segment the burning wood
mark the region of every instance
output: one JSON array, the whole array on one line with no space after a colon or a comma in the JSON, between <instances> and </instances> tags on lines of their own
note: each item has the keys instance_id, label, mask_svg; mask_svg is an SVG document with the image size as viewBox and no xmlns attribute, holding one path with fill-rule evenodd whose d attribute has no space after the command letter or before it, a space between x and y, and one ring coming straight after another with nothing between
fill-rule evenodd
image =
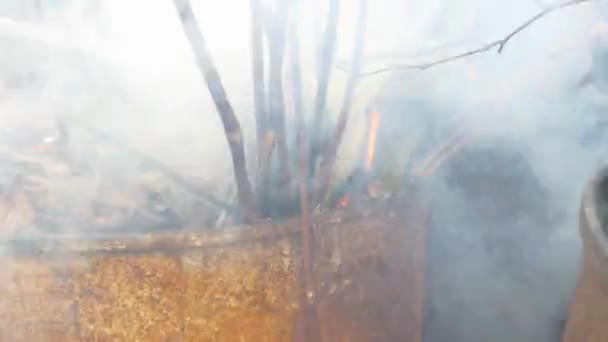
<instances>
[{"instance_id":1,"label":"burning wood","mask_svg":"<svg viewBox=\"0 0 608 342\"><path fill-rule=\"evenodd\" d=\"M378 111L374 111L370 113L370 117L369 132L367 140L367 150L365 162L365 168L368 172L371 170L374 158L376 142L377 138L377 134L380 123L380 115Z\"/></svg>"},{"instance_id":2,"label":"burning wood","mask_svg":"<svg viewBox=\"0 0 608 342\"><path fill-rule=\"evenodd\" d=\"M363 164L363 168L355 170L347 180L346 185L347 189L345 189L346 194L339 198L335 205L339 208L344 208L348 206L350 202L350 197L349 193L359 193L364 192L372 198L377 198L377 187L372 179L373 168L378 132L380 125L380 113L377 111L371 111L369 115L369 122L366 143L366 149Z\"/></svg>"},{"instance_id":3,"label":"burning wood","mask_svg":"<svg viewBox=\"0 0 608 342\"><path fill-rule=\"evenodd\" d=\"M381 135L381 115L379 111L374 110L369 112L369 117L365 142L365 149L362 160L362 166L353 172L346 181L344 188L339 191L340 195L335 203L335 207L342 208L348 207L352 200L352 196L358 196L362 195L374 199L378 199L383 197L395 189L386 189L386 185L380 178L380 171L381 165L377 165L376 158L379 140L384 139ZM448 124L449 130L454 133L424 158L413 170L413 175L421 177L429 177L446 161L459 152L476 134L466 127L465 121L459 118Z\"/></svg>"},{"instance_id":4,"label":"burning wood","mask_svg":"<svg viewBox=\"0 0 608 342\"><path fill-rule=\"evenodd\" d=\"M337 207L342 208L347 207L349 203L350 199L350 198L347 194L339 199L337 203Z\"/></svg>"}]
</instances>

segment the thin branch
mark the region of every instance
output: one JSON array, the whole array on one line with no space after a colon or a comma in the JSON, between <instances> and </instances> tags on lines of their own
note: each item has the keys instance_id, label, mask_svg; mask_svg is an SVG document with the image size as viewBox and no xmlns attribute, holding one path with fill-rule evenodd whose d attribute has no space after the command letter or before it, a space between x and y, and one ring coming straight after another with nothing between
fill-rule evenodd
<instances>
[{"instance_id":1,"label":"thin branch","mask_svg":"<svg viewBox=\"0 0 608 342\"><path fill-rule=\"evenodd\" d=\"M341 110L338 119L334 133L330 142L323 154L323 161L315 180L315 194L321 196L316 199L318 204L322 200L330 184L337 155L348 121L361 66L362 58L364 52L365 32L367 17L367 0L358 0L358 7L359 7L352 56L353 61L351 73L346 88Z\"/></svg>"},{"instance_id":2,"label":"thin branch","mask_svg":"<svg viewBox=\"0 0 608 342\"><path fill-rule=\"evenodd\" d=\"M396 59L419 58L425 55L433 54L441 51L446 49L455 48L459 48L463 46L471 41L470 39L465 40L461 39L459 40L445 42L438 44L428 45L416 50L410 51L395 52L375 53L364 56L363 60L367 61L372 60L385 60ZM343 69L347 68L343 65L348 64L346 60L341 60L337 62L337 65L341 65L342 70Z\"/></svg>"},{"instance_id":3,"label":"thin branch","mask_svg":"<svg viewBox=\"0 0 608 342\"><path fill-rule=\"evenodd\" d=\"M297 22L297 18L294 18L292 26L292 33L290 39L291 64L290 65L292 85L294 114L297 128L298 180L302 238L302 275L303 305L302 310L304 315L305 323L303 340L306 341L316 340L314 332L317 325L314 315L310 315L314 310L314 291L315 287L313 266L314 262L314 237L310 215L307 184L308 182L308 166L306 136L306 129L303 114L302 87L302 79L301 77L299 40Z\"/></svg>"},{"instance_id":4,"label":"thin branch","mask_svg":"<svg viewBox=\"0 0 608 342\"><path fill-rule=\"evenodd\" d=\"M291 62L290 66L290 70L292 82L293 106L295 120L298 134L305 134L306 126L303 113L303 97L301 69L300 62L300 58L299 35L298 31L297 18L294 18L291 29L292 33L289 42Z\"/></svg>"},{"instance_id":5,"label":"thin branch","mask_svg":"<svg viewBox=\"0 0 608 342\"><path fill-rule=\"evenodd\" d=\"M212 59L207 49L206 42L195 17L189 0L174 0L174 5L179 15L183 30L190 44L200 70L205 80L222 122L231 154L236 184L240 216L243 220L251 220L257 217L256 202L248 176L242 131L238 120L230 103L218 72Z\"/></svg>"},{"instance_id":6,"label":"thin branch","mask_svg":"<svg viewBox=\"0 0 608 342\"><path fill-rule=\"evenodd\" d=\"M352 70L353 72L358 73L361 67L362 58L364 50L366 21L367 21L367 0L359 0L359 11L357 21L357 29L355 33L355 42L352 54L353 61ZM350 78L348 81L342 105L335 132L333 145L334 143L336 152L338 149L348 122L349 115L352 105L355 90L357 83L357 76Z\"/></svg>"},{"instance_id":7,"label":"thin branch","mask_svg":"<svg viewBox=\"0 0 608 342\"><path fill-rule=\"evenodd\" d=\"M283 79L282 75L283 69L286 38L286 27L288 12L288 5L286 0L280 0L277 12L272 20L269 35L269 44L270 56L268 96L269 96L270 122L276 135L276 141L281 173L281 180L282 184L286 184L290 178L288 151L285 126L285 107L283 89Z\"/></svg>"},{"instance_id":8,"label":"thin branch","mask_svg":"<svg viewBox=\"0 0 608 342\"><path fill-rule=\"evenodd\" d=\"M318 62L318 75L317 79L318 83L313 109L314 117L312 131L317 133L311 139L311 150L317 147L321 139L320 131L322 127L323 113L325 109L328 89L328 84L331 77L331 72L335 51L337 36L337 26L340 9L340 5L338 0L329 0L329 6L328 17L323 39L320 56Z\"/></svg>"},{"instance_id":9,"label":"thin branch","mask_svg":"<svg viewBox=\"0 0 608 342\"><path fill-rule=\"evenodd\" d=\"M264 51L264 36L271 37L272 32L271 27L271 22L272 16L267 7L263 7L260 0L251 0L251 22L252 30L251 34L252 46L252 59L254 95L257 135L257 151L256 194L260 212L263 217L268 215L267 205L272 205L270 198L271 180L271 161L274 150L276 146L276 133L271 125L271 119L268 106L268 90L266 86Z\"/></svg>"},{"instance_id":10,"label":"thin branch","mask_svg":"<svg viewBox=\"0 0 608 342\"><path fill-rule=\"evenodd\" d=\"M306 291L312 291L313 286L311 253L312 255L312 228L309 215L307 182L308 184L308 168L305 121L303 114L302 85L302 79L301 75L299 39L297 22L294 18L290 40L291 73L294 117L296 121L297 133L298 165L299 179L299 192L301 223L303 238L303 263L305 279Z\"/></svg>"},{"instance_id":11,"label":"thin branch","mask_svg":"<svg viewBox=\"0 0 608 342\"><path fill-rule=\"evenodd\" d=\"M295 119L296 131L298 184L300 209L300 223L302 238L302 260L300 276L301 286L300 298L301 306L296 322L293 341L303 342L310 341L320 341L319 321L316 314L315 299L314 257L315 241L309 206L308 191L308 148L306 138L306 125L304 117L304 112L301 65L300 60L300 43L298 21L299 0L290 0L293 7L291 22L288 51L289 55L289 77L291 88L292 100L289 107L293 110L293 115Z\"/></svg>"},{"instance_id":12,"label":"thin branch","mask_svg":"<svg viewBox=\"0 0 608 342\"><path fill-rule=\"evenodd\" d=\"M454 55L438 59L430 62L418 64L398 64L381 68L374 70L360 73L359 77L363 78L397 70L424 70L442 64L448 63L456 60L490 51L496 47L498 53L502 53L506 46L512 38L542 18L555 11L580 4L594 0L571 0L565 2L549 6L519 25L503 38L484 45L478 48ZM338 70L349 73L349 70L340 66Z\"/></svg>"},{"instance_id":13,"label":"thin branch","mask_svg":"<svg viewBox=\"0 0 608 342\"><path fill-rule=\"evenodd\" d=\"M267 150L273 147L267 135L271 132L267 132L268 128L268 120L266 108L266 94L264 64L263 30L260 4L260 0L251 0L250 4L251 10L251 50L253 86L257 137L257 161L256 184L256 193L260 196L263 186L264 181L267 177L268 169L268 162L266 156L271 155Z\"/></svg>"}]
</instances>

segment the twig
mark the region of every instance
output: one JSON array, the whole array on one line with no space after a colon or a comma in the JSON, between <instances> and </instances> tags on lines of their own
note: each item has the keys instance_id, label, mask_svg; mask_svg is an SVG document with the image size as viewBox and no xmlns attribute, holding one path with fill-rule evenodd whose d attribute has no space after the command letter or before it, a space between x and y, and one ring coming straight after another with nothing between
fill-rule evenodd
<instances>
[{"instance_id":1,"label":"twig","mask_svg":"<svg viewBox=\"0 0 608 342\"><path fill-rule=\"evenodd\" d=\"M450 62L467 57L483 53L488 52L497 47L497 53L502 53L506 46L513 37L521 32L540 19L553 12L562 9L583 3L592 1L594 0L572 0L561 3L548 6L535 15L523 22L503 38L493 41L478 48L454 55L438 59L430 62L418 64L398 64L377 69L361 73L358 76L362 78L376 75L397 70L425 70L432 67ZM337 66L338 70L348 73L350 71L341 66Z\"/></svg>"},{"instance_id":2,"label":"twig","mask_svg":"<svg viewBox=\"0 0 608 342\"><path fill-rule=\"evenodd\" d=\"M206 46L206 40L200 29L189 0L173 0L184 32L190 44L200 70L205 80L222 122L231 153L238 197L239 211L240 217L246 221L254 219L258 216L257 213L256 202L247 171L242 131L238 120L230 103L218 72Z\"/></svg>"},{"instance_id":3,"label":"twig","mask_svg":"<svg viewBox=\"0 0 608 342\"><path fill-rule=\"evenodd\" d=\"M422 58L424 55L435 54L446 49L452 48L461 47L470 42L470 39L465 40L461 39L447 42L432 44L425 46L416 50L410 51L375 53L363 56L363 61L378 60L401 60L411 58ZM348 61L342 59L335 64L342 69L346 69L348 65Z\"/></svg>"}]
</instances>

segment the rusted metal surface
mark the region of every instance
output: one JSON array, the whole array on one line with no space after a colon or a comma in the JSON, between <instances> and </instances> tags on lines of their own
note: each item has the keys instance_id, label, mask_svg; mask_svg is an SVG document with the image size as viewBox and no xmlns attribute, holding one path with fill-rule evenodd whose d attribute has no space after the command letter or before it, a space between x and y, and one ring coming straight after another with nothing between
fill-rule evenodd
<instances>
[{"instance_id":1,"label":"rusted metal surface","mask_svg":"<svg viewBox=\"0 0 608 342\"><path fill-rule=\"evenodd\" d=\"M423 309L424 281L424 260L426 211L419 207L413 207L406 210L409 220L408 229L398 224L403 217L396 216L384 221L376 221L373 227L362 229L351 237L340 239L338 233L349 233L345 230L337 231L333 238L326 237L325 246L321 245L319 250L326 251L331 246L339 246L338 250L343 260L341 263L317 263L317 271L323 281L320 285L319 318L321 325L322 341L421 341ZM397 229L387 229L388 226L397 224ZM375 233L384 230L382 234Z\"/></svg>"},{"instance_id":2,"label":"rusted metal surface","mask_svg":"<svg viewBox=\"0 0 608 342\"><path fill-rule=\"evenodd\" d=\"M35 241L17 253L6 253L1 257L0 306L0 341L288 341L292 340L299 303L299 283L296 278L301 256L301 237L296 220L275 224L261 224L213 232L144 235L119 239L98 238L78 239L59 238ZM420 209L414 207L396 212L383 212L368 216L348 219L337 217L316 219L315 247L316 312L323 341L419 341L421 333L424 241L424 226Z\"/></svg>"},{"instance_id":3,"label":"rusted metal surface","mask_svg":"<svg viewBox=\"0 0 608 342\"><path fill-rule=\"evenodd\" d=\"M574 299L571 305L568 320L563 338L563 342L608 341L608 235L605 229L608 217L606 204L608 200L608 169L604 169L589 182L584 192L579 215L580 232L583 243L583 255L579 277Z\"/></svg>"}]
</instances>

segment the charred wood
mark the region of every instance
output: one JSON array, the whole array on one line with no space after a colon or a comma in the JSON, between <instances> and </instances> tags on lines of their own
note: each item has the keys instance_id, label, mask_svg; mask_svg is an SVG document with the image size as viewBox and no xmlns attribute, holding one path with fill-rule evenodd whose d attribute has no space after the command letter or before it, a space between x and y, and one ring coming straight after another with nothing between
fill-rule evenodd
<instances>
[{"instance_id":1,"label":"charred wood","mask_svg":"<svg viewBox=\"0 0 608 342\"><path fill-rule=\"evenodd\" d=\"M179 16L185 34L191 46L199 68L206 82L221 119L229 146L234 170L239 208L239 215L244 221L249 221L257 217L256 202L247 170L242 131L239 122L229 101L218 72L206 46L206 41L195 17L189 0L174 0L174 4Z\"/></svg>"}]
</instances>

